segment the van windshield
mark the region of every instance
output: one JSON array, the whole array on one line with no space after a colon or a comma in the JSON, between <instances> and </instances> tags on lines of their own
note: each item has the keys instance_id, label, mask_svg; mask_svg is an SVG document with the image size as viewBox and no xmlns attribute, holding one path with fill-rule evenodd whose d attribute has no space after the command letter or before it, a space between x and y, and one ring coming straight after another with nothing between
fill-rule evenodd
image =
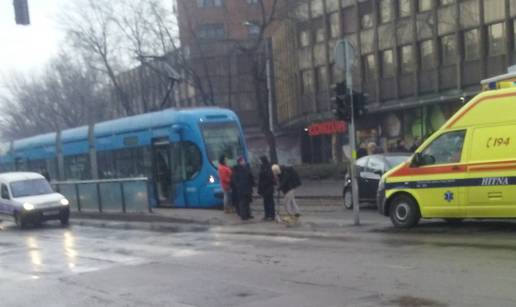
<instances>
[{"instance_id":1,"label":"van windshield","mask_svg":"<svg viewBox=\"0 0 516 307\"><path fill-rule=\"evenodd\" d=\"M44 179L32 179L30 180L23 180L10 183L11 192L14 198L38 195L49 194L54 193L49 183Z\"/></svg>"}]
</instances>

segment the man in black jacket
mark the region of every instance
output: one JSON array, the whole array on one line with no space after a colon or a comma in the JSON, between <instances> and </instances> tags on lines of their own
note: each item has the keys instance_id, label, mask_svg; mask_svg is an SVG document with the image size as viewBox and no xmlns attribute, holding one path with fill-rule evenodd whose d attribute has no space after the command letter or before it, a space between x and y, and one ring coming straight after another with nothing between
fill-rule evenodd
<instances>
[{"instance_id":1,"label":"man in black jacket","mask_svg":"<svg viewBox=\"0 0 516 307\"><path fill-rule=\"evenodd\" d=\"M260 159L262 164L260 169L258 185L258 194L263 197L264 209L264 216L263 220L268 221L273 221L275 218L274 188L275 183L275 179L271 169L271 164L266 156L262 156Z\"/></svg>"},{"instance_id":2,"label":"man in black jacket","mask_svg":"<svg viewBox=\"0 0 516 307\"><path fill-rule=\"evenodd\" d=\"M250 169L243 157L237 159L238 164L233 169L232 181L234 184L235 191L237 195L238 203L238 213L242 220L252 219L253 217L250 210L250 204L252 200L252 196L254 183L254 179Z\"/></svg>"},{"instance_id":3,"label":"man in black jacket","mask_svg":"<svg viewBox=\"0 0 516 307\"><path fill-rule=\"evenodd\" d=\"M295 198L295 189L301 186L301 181L299 176L293 167L281 166L274 164L272 167L272 171L278 180L279 184L278 189L285 194L284 195L285 209L289 215L292 215L298 217L300 216L300 211Z\"/></svg>"}]
</instances>

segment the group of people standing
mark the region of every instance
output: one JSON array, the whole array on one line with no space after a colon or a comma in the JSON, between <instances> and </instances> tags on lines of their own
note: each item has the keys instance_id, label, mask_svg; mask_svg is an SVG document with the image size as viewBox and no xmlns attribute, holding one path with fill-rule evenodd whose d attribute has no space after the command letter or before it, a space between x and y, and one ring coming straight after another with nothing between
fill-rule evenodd
<instances>
[{"instance_id":1,"label":"group of people standing","mask_svg":"<svg viewBox=\"0 0 516 307\"><path fill-rule=\"evenodd\" d=\"M269 160L265 155L260 158L261 163L258 177L257 192L263 198L264 214L263 221L273 221L276 217L276 212L274 196L276 189L284 194L284 203L286 212L290 215L300 217L300 211L295 198L295 189L301 186L301 180L294 168L275 164L271 164ZM236 165L232 168L228 165L226 156L222 155L219 160L218 172L224 196L224 209L225 213L229 213L236 212L242 220L254 219L250 207L253 198L253 189L255 185L254 177L251 170L244 157L238 157Z\"/></svg>"}]
</instances>

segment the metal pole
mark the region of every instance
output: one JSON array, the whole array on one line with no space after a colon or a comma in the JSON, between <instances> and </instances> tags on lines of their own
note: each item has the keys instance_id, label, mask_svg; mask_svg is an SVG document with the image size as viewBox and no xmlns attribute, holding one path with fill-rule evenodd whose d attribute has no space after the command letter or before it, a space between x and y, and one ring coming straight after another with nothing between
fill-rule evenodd
<instances>
[{"instance_id":1,"label":"metal pole","mask_svg":"<svg viewBox=\"0 0 516 307\"><path fill-rule=\"evenodd\" d=\"M351 109L351 121L349 127L349 136L351 151L351 160L350 167L352 188L353 208L353 213L354 225L356 226L360 225L359 210L360 212L359 206L358 187L357 180L355 163L356 159L356 144L355 121L354 110L353 91L352 68L352 64L353 52L349 43L345 46L346 54L346 78L348 93L350 95Z\"/></svg>"}]
</instances>

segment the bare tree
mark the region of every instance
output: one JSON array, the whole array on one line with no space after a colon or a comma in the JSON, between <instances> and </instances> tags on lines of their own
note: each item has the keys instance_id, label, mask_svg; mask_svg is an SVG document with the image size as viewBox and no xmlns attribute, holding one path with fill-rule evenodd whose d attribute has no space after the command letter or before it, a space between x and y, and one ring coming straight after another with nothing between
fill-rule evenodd
<instances>
[{"instance_id":1,"label":"bare tree","mask_svg":"<svg viewBox=\"0 0 516 307\"><path fill-rule=\"evenodd\" d=\"M117 77L118 74L127 67L123 61L128 59L124 57L122 41L117 25L113 18L114 14L118 8L114 2L105 0L76 0L63 16L63 24L73 47L88 60L88 65L102 72L107 76L126 115L133 115L134 111L131 105L129 96Z\"/></svg>"},{"instance_id":2,"label":"bare tree","mask_svg":"<svg viewBox=\"0 0 516 307\"><path fill-rule=\"evenodd\" d=\"M3 116L0 121L0 126L2 130L2 136L7 139L15 139L29 136L87 124L111 117L107 110L105 102L99 88L98 75L95 71L84 69L83 63L78 63L63 54L50 61L44 72L41 76L27 75L20 75L10 76L6 83L8 93L0 98Z\"/></svg>"}]
</instances>

